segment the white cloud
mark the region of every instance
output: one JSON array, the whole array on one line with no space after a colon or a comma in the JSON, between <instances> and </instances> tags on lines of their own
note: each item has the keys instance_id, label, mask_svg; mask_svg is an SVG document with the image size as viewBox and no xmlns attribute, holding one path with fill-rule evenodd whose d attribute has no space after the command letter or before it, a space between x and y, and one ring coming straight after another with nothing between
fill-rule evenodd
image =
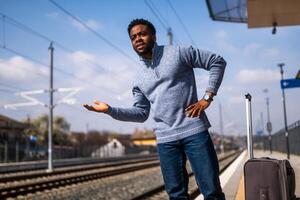
<instances>
[{"instance_id":1,"label":"white cloud","mask_svg":"<svg viewBox=\"0 0 300 200\"><path fill-rule=\"evenodd\" d=\"M228 33L226 31L222 30L218 30L213 34L215 38L216 42L216 44L221 51L222 52L230 53L233 54L238 53L240 52L239 48L233 45L228 39Z\"/></svg>"},{"instance_id":2,"label":"white cloud","mask_svg":"<svg viewBox=\"0 0 300 200\"><path fill-rule=\"evenodd\" d=\"M102 26L102 25L95 20L91 19L88 20L84 22L88 27L89 27L95 30L97 30L103 27ZM77 21L73 19L70 19L72 25L78 29L79 31L84 32L88 31L87 28Z\"/></svg>"},{"instance_id":3,"label":"white cloud","mask_svg":"<svg viewBox=\"0 0 300 200\"><path fill-rule=\"evenodd\" d=\"M263 44L257 43L250 43L252 44L248 44L243 50L243 54L244 56L252 58L257 56L262 59L267 59L265 58L272 59L277 58L280 54L280 50L276 48L265 48Z\"/></svg>"},{"instance_id":4,"label":"white cloud","mask_svg":"<svg viewBox=\"0 0 300 200\"><path fill-rule=\"evenodd\" d=\"M0 79L8 80L12 82L13 81L26 81L30 82L34 80L35 79L40 78L40 76L46 76L49 74L48 69L44 67L37 64L35 64L19 56L15 56L5 60L0 59Z\"/></svg>"},{"instance_id":5,"label":"white cloud","mask_svg":"<svg viewBox=\"0 0 300 200\"><path fill-rule=\"evenodd\" d=\"M67 18L63 16L56 12L49 12L51 13L47 13L44 15L48 18L56 20L63 20L69 23L80 31L83 32L89 31L82 25L82 24L70 17ZM99 30L99 29L103 28L103 25L97 21L93 19L89 19L85 21L82 20L87 26L95 30Z\"/></svg>"},{"instance_id":6,"label":"white cloud","mask_svg":"<svg viewBox=\"0 0 300 200\"><path fill-rule=\"evenodd\" d=\"M262 44L256 43L250 43L252 44L248 44L243 50L243 55L246 56L252 56L257 54L263 46Z\"/></svg>"},{"instance_id":7,"label":"white cloud","mask_svg":"<svg viewBox=\"0 0 300 200\"><path fill-rule=\"evenodd\" d=\"M220 39L224 39L227 38L228 34L225 30L220 30L216 32L215 35L216 37Z\"/></svg>"},{"instance_id":8,"label":"white cloud","mask_svg":"<svg viewBox=\"0 0 300 200\"><path fill-rule=\"evenodd\" d=\"M261 56L265 58L265 57L272 58L277 58L280 54L280 50L275 48L268 48L270 49L266 49L262 52Z\"/></svg>"},{"instance_id":9,"label":"white cloud","mask_svg":"<svg viewBox=\"0 0 300 200\"><path fill-rule=\"evenodd\" d=\"M78 77L82 80L87 80L84 82L79 82L75 79L70 79L70 85L74 85L79 84L85 88L85 95L92 97L99 94L101 98L106 98L104 99L113 98L116 100L126 100L128 101L132 99L131 89L132 83L134 79L136 71L130 65L123 61L118 59L115 59L115 55L105 56L106 57L99 56L83 51L78 51L73 53L66 56L66 59L64 58L61 59L62 65L67 67L68 71L73 73L77 77ZM91 63L96 63L103 67L103 68L99 70L99 66L96 66Z\"/></svg>"},{"instance_id":10,"label":"white cloud","mask_svg":"<svg viewBox=\"0 0 300 200\"><path fill-rule=\"evenodd\" d=\"M260 69L244 69L240 70L237 76L238 81L241 83L265 83L274 82L280 80L280 75L278 72L278 70Z\"/></svg>"},{"instance_id":11,"label":"white cloud","mask_svg":"<svg viewBox=\"0 0 300 200\"><path fill-rule=\"evenodd\" d=\"M95 62L95 56L91 54L87 53L83 51L77 51L73 53L68 55L69 57L72 61L72 62L76 63L81 64L88 62Z\"/></svg>"}]
</instances>

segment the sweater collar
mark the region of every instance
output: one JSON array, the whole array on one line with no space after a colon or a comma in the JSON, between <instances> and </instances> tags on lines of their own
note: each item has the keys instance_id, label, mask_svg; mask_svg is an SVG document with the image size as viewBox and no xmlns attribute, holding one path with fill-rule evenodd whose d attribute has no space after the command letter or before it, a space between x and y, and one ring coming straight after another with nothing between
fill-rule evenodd
<instances>
[{"instance_id":1,"label":"sweater collar","mask_svg":"<svg viewBox=\"0 0 300 200\"><path fill-rule=\"evenodd\" d=\"M152 65L155 59L155 57L157 53L158 46L156 42L155 41L152 49L152 59L150 60L151 59L146 59L140 56L140 61L142 61L146 63L149 63L149 61Z\"/></svg>"}]
</instances>

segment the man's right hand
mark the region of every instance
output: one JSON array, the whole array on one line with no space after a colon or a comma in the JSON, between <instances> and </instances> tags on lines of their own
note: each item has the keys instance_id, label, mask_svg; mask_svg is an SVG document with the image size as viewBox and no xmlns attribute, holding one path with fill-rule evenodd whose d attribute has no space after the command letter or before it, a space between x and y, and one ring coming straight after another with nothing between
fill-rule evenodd
<instances>
[{"instance_id":1,"label":"man's right hand","mask_svg":"<svg viewBox=\"0 0 300 200\"><path fill-rule=\"evenodd\" d=\"M84 104L83 106L87 109L91 111L106 113L108 111L109 107L109 105L103 102L96 100L93 105Z\"/></svg>"}]
</instances>

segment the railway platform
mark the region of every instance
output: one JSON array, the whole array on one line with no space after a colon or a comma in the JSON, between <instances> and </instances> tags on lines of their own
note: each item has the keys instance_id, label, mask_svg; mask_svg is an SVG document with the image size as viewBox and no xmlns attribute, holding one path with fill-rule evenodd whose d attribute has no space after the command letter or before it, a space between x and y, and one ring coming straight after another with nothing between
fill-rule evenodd
<instances>
[{"instance_id":1,"label":"railway platform","mask_svg":"<svg viewBox=\"0 0 300 200\"><path fill-rule=\"evenodd\" d=\"M243 168L244 164L248 159L247 151L245 151L220 175L220 177L221 185L226 196L226 200L243 200L245 199L244 194L244 185ZM297 197L299 198L300 196L300 156L295 155L291 155L289 160L292 166L295 171L296 186L296 190L295 192ZM269 151L254 151L254 157L267 157L279 159L285 159L287 158L286 154L278 152L273 152L271 155ZM202 195L200 195L195 199L198 200L202 200L204 199Z\"/></svg>"}]
</instances>

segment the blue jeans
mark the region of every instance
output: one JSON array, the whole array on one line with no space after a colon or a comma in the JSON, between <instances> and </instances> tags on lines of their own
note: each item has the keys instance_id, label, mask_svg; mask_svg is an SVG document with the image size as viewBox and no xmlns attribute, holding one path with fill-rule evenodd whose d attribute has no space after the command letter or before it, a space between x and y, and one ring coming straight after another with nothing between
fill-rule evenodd
<instances>
[{"instance_id":1,"label":"blue jeans","mask_svg":"<svg viewBox=\"0 0 300 200\"><path fill-rule=\"evenodd\" d=\"M186 160L189 159L199 189L206 200L225 200L225 196L221 189L219 177L219 167L216 153L208 131L206 131L184 138L180 140L166 143L158 144L158 151L161 168L165 184L165 188L171 200L176 199L189 199L188 190L188 182L189 180L186 168Z\"/></svg>"}]
</instances>

